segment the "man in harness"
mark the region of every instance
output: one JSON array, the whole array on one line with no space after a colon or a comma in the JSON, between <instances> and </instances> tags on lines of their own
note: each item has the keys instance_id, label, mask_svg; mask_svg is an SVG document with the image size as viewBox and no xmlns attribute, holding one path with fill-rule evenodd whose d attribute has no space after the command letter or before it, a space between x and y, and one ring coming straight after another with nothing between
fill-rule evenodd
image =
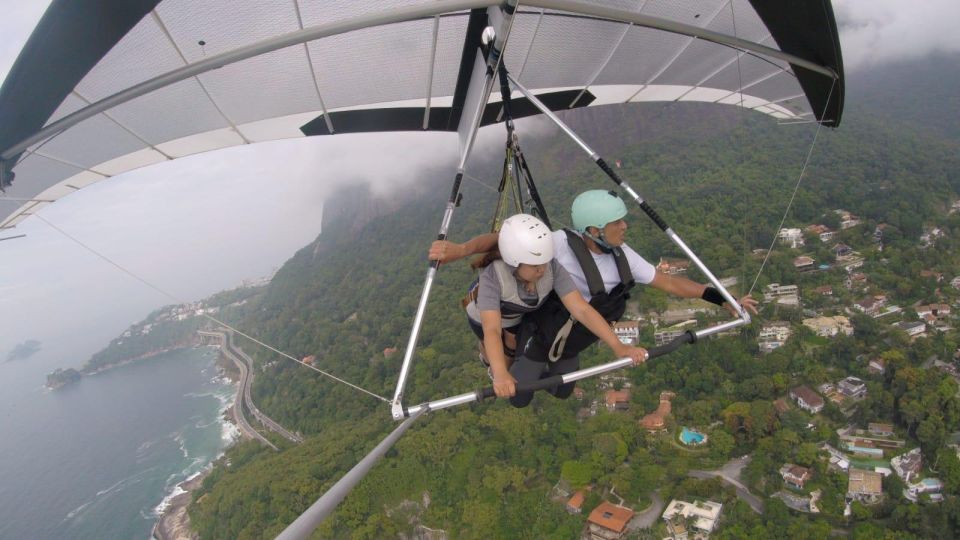
<instances>
[{"instance_id":1,"label":"man in harness","mask_svg":"<svg viewBox=\"0 0 960 540\"><path fill-rule=\"evenodd\" d=\"M560 265L567 270L580 293L608 322L615 322L623 315L630 290L637 282L653 286L669 294L684 298L700 298L725 308L736 316L736 309L726 303L717 289L680 277L672 276L659 272L625 243L627 209L623 201L614 191L591 190L580 194L571 205L571 220L575 230L566 229L552 232L555 256ZM529 370L532 378L569 373L579 369L579 353L598 339L581 324L575 321L554 295L539 310L524 315L518 335L515 369L523 373ZM488 234L476 237L463 244L441 241L434 242L428 255L431 259L446 263L478 253L484 253L496 247L497 234ZM568 383L553 389L550 393L564 400L573 392L575 383ZM522 408L530 403L534 394L513 395L510 403ZM747 310L757 314L757 302L746 295L739 303Z\"/></svg>"}]
</instances>

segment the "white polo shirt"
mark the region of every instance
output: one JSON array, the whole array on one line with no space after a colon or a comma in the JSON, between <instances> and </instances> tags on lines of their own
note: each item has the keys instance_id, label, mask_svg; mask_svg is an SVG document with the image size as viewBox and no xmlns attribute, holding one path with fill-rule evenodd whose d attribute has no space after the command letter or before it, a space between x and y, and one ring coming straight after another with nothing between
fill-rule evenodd
<instances>
[{"instance_id":1,"label":"white polo shirt","mask_svg":"<svg viewBox=\"0 0 960 540\"><path fill-rule=\"evenodd\" d=\"M555 258L569 274L577 288L589 303L592 297L583 271L575 255L568 244L566 235L563 230L553 231L553 240L555 252ZM627 245L623 244L621 248L626 256L634 279L637 283L648 284L655 278L655 267L648 262ZM614 287L620 283L620 279L615 260L612 254L597 254L588 250L595 262L603 280L606 292L610 292Z\"/></svg>"}]
</instances>

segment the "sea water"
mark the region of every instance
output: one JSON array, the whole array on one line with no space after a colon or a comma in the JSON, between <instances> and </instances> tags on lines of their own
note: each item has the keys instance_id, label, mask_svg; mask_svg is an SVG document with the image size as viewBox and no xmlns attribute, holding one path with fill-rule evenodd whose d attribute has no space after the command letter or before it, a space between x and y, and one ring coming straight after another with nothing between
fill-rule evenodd
<instances>
[{"instance_id":1,"label":"sea water","mask_svg":"<svg viewBox=\"0 0 960 540\"><path fill-rule=\"evenodd\" d=\"M237 435L232 426L223 421L223 413L233 399L234 386L217 374L215 349L202 348L173 351L85 378L78 383L51 392L43 387L45 373L58 365L47 350L27 359L0 365L0 539L147 539L159 513L176 491L177 484L207 468Z\"/></svg>"}]
</instances>

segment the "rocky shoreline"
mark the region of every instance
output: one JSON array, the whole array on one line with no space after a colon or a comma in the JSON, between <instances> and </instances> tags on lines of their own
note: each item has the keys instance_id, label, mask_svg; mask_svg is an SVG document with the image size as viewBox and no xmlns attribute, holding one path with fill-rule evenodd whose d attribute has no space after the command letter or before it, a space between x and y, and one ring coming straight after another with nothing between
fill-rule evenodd
<instances>
[{"instance_id":1,"label":"rocky shoreline","mask_svg":"<svg viewBox=\"0 0 960 540\"><path fill-rule=\"evenodd\" d=\"M184 491L170 500L169 504L163 511L152 531L152 538L159 540L199 540L199 535L192 529L187 509L192 500L193 496L192 492L201 486L204 479L212 469L208 469L195 477L181 483L177 487Z\"/></svg>"},{"instance_id":2,"label":"rocky shoreline","mask_svg":"<svg viewBox=\"0 0 960 540\"><path fill-rule=\"evenodd\" d=\"M200 474L176 485L183 492L172 498L162 512L151 533L151 537L156 540L199 540L199 534L192 528L188 512L188 507L193 501L193 492L201 486L204 479L208 476L217 462L214 462ZM238 381L236 374L225 368L225 363L221 354L217 362L222 374L237 385ZM228 407L224 414L225 419L236 427L237 421L234 415L234 407Z\"/></svg>"}]
</instances>

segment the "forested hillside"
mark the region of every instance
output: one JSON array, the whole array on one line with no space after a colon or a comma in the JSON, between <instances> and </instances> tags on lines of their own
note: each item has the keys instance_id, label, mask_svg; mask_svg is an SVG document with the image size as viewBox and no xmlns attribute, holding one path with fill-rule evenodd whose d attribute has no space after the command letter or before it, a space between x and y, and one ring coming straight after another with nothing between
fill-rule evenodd
<instances>
[{"instance_id":1,"label":"forested hillside","mask_svg":"<svg viewBox=\"0 0 960 540\"><path fill-rule=\"evenodd\" d=\"M824 537L832 528L849 526L857 537L878 536L874 519L905 536L937 537L946 530L960 533L960 464L951 453L939 463L956 469L956 478L947 479L950 498L938 509L890 505L848 524L842 516L844 484L823 480L822 516L791 515L778 499L768 499L766 514L759 516L718 481L687 479L689 469L710 469L747 452L757 456L745 474L752 487L767 495L769 478L785 460L815 466L817 444L843 423L838 410L811 431L800 413L778 418L770 404L790 386L865 370L855 358L888 353L892 370L870 383L873 400L864 404L856 420L890 419L937 456L942 441L917 426L936 415L941 436L960 427L955 383L918 371L930 355L949 356L956 344L944 335L915 346L868 317L854 318L855 336L828 342L806 333L767 357L757 355L756 324L741 335L710 340L628 372L632 400L628 414L602 412L579 423L575 415L585 403L538 396L531 408L517 411L500 402L436 412L418 423L318 532L316 537L395 538L421 524L459 538L575 538L586 516L569 514L547 495L561 478L575 486L596 485L583 506L588 513L610 486L633 508L643 509L656 488L660 497L713 497L726 503L720 537ZM297 356L317 355L316 366L390 398L427 266L424 253L437 231L452 177L451 163L426 171L418 188L377 198L363 188L346 188L325 204L323 234L284 265L264 295L248 302L237 325L260 339ZM570 112L564 117L611 162L621 160L621 173L717 273L750 283L761 262L751 251L769 247L816 130L814 125L782 126L765 116L725 107L697 104L657 104ZM865 224L842 234L843 241L864 252L876 283L900 305L937 301L936 287L918 278L921 269L960 274L960 221L946 212L960 189L960 145L907 131L865 107L850 107L840 130L822 130L786 226L836 222L835 208L859 215ZM306 443L275 453L248 443L236 446L203 485L190 514L203 538L258 538L276 535L392 428L388 405L270 353L253 350L262 371L252 391L260 409L280 422L310 436ZM467 391L488 383L458 301L473 276L464 263L442 267L433 291L405 402L412 404ZM522 142L555 226L569 223L568 205L577 192L610 184L572 142L557 133ZM450 231L458 241L488 229L501 158L491 153L474 160L468 181ZM675 420L708 429L711 445L694 451L638 428L637 419L656 407L661 390L675 391ZM758 291L767 283L803 280L805 288L844 281L843 269L799 277L790 261L800 252L777 250L760 279ZM651 261L681 255L639 211L631 210L628 242ZM947 237L928 250L916 246L925 226L945 229ZM757 320L799 319L802 315L768 307ZM663 299L654 293L638 293L641 312ZM597 347L584 354L584 364L597 363L609 355ZM884 252L874 250L872 232L884 223ZM906 416L899 407L913 399L918 409ZM600 391L594 381L581 385L592 398ZM642 336L649 345L653 330L648 326Z\"/></svg>"}]
</instances>

